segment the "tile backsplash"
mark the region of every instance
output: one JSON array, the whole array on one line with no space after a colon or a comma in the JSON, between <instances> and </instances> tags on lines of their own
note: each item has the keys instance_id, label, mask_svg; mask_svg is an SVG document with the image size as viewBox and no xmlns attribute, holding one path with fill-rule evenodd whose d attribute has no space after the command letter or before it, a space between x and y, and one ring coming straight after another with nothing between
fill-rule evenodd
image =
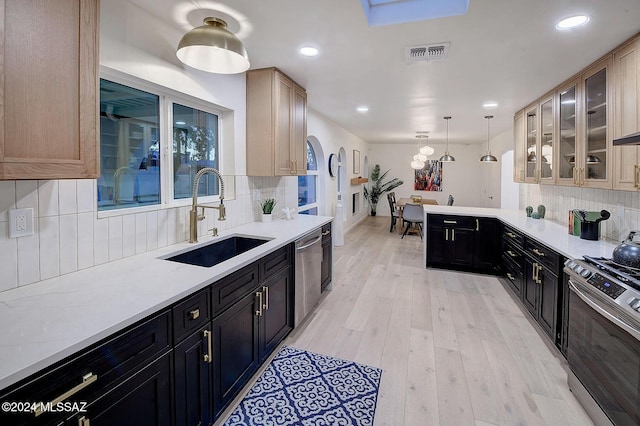
<instances>
[{"instance_id":1,"label":"tile backsplash","mask_svg":"<svg viewBox=\"0 0 640 426\"><path fill-rule=\"evenodd\" d=\"M579 209L593 211L608 210L611 214L610 219L601 222L600 234L602 238L618 241L624 240L630 231L640 229L640 194L635 192L602 189L581 188L547 185L521 184L519 206L524 210L526 206L532 206L535 210L540 203L546 206L546 218L568 225L568 210Z\"/></svg>"},{"instance_id":2,"label":"tile backsplash","mask_svg":"<svg viewBox=\"0 0 640 426\"><path fill-rule=\"evenodd\" d=\"M96 180L36 180L30 181L0 181L0 291L34 283L183 241L188 239L188 218L189 206L184 206L133 213L124 212L99 219L96 204ZM235 198L224 200L227 207L227 220L222 222L217 220L217 211L205 209L206 219L199 223L198 235L204 235L216 226L221 234L235 227L260 219L259 198L274 197L281 201L280 206L296 207L297 198L297 177L280 178L235 176ZM8 238L8 211L14 208L34 208L34 235L18 238Z\"/></svg>"}]
</instances>

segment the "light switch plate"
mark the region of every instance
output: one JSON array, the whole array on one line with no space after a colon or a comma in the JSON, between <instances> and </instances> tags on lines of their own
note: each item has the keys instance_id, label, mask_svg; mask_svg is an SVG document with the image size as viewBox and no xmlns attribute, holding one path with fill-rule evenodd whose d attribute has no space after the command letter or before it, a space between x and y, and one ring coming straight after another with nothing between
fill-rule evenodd
<instances>
[{"instance_id":1,"label":"light switch plate","mask_svg":"<svg viewBox=\"0 0 640 426\"><path fill-rule=\"evenodd\" d=\"M34 227L33 208L24 208L22 209L13 209L9 210L9 237L14 238L32 235L34 234Z\"/></svg>"}]
</instances>

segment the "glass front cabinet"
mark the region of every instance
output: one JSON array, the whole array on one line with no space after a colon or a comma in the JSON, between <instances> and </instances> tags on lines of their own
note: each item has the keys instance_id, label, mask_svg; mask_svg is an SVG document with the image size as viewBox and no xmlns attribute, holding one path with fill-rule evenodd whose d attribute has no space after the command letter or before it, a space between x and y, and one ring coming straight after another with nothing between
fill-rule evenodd
<instances>
[{"instance_id":1,"label":"glass front cabinet","mask_svg":"<svg viewBox=\"0 0 640 426\"><path fill-rule=\"evenodd\" d=\"M577 118L578 104L580 101L580 96L578 92L579 86L579 80L574 80L557 90L556 95L556 102L558 113L558 139L556 161L557 183L563 185L578 185L578 173L576 163L576 159L579 155L577 151Z\"/></svg>"},{"instance_id":2,"label":"glass front cabinet","mask_svg":"<svg viewBox=\"0 0 640 426\"><path fill-rule=\"evenodd\" d=\"M525 181L531 183L554 183L553 165L555 132L554 109L555 111L553 94L549 94L541 99L541 101L531 105L525 109L525 158L526 168Z\"/></svg>"}]
</instances>

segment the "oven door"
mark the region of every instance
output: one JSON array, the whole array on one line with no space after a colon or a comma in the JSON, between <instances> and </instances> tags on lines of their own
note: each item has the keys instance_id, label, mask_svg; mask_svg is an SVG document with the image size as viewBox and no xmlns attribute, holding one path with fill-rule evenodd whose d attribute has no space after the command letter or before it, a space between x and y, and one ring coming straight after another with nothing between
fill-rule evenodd
<instances>
[{"instance_id":1,"label":"oven door","mask_svg":"<svg viewBox=\"0 0 640 426\"><path fill-rule=\"evenodd\" d=\"M640 336L640 332L610 313L602 305L585 287L570 280L568 350L567 357L570 368L602 409L615 425L640 425L640 342L636 336Z\"/></svg>"}]
</instances>

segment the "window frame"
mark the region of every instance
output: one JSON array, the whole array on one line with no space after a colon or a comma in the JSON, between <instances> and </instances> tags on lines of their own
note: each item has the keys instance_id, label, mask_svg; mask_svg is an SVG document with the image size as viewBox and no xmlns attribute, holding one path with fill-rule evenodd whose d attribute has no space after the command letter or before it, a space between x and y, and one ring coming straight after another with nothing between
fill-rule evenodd
<instances>
[{"instance_id":1,"label":"window frame","mask_svg":"<svg viewBox=\"0 0 640 426\"><path fill-rule=\"evenodd\" d=\"M218 171L224 176L226 171L224 165L225 145L224 140L225 134L224 130L225 124L226 110L219 106L210 102L139 78L125 73L101 66L99 78L153 94L159 97L159 123L158 127L160 156L160 201L156 204L140 206L129 206L106 210L99 210L97 198L97 181L94 190L93 203L98 218L103 218L155 211L186 206L190 206L193 202L191 197L174 199L173 168L173 105L178 104L216 115L217 119L217 147ZM198 196L199 203L211 203L219 201L219 195L211 196ZM100 135L98 131L98 150L101 144ZM225 196L226 200L234 197Z\"/></svg>"},{"instance_id":2,"label":"window frame","mask_svg":"<svg viewBox=\"0 0 640 426\"><path fill-rule=\"evenodd\" d=\"M306 204L302 206L298 206L298 213L301 214L306 211L316 208L317 210L315 216L319 215L319 204L318 202L320 194L319 193L319 186L320 172L321 166L318 162L318 156L316 151L313 147L312 143L307 139L306 142L306 150L311 149L313 153L316 160L316 170L311 170L307 169L305 177L311 175L316 176L315 181L315 187L316 201L313 203ZM298 186L299 189L299 183Z\"/></svg>"}]
</instances>

